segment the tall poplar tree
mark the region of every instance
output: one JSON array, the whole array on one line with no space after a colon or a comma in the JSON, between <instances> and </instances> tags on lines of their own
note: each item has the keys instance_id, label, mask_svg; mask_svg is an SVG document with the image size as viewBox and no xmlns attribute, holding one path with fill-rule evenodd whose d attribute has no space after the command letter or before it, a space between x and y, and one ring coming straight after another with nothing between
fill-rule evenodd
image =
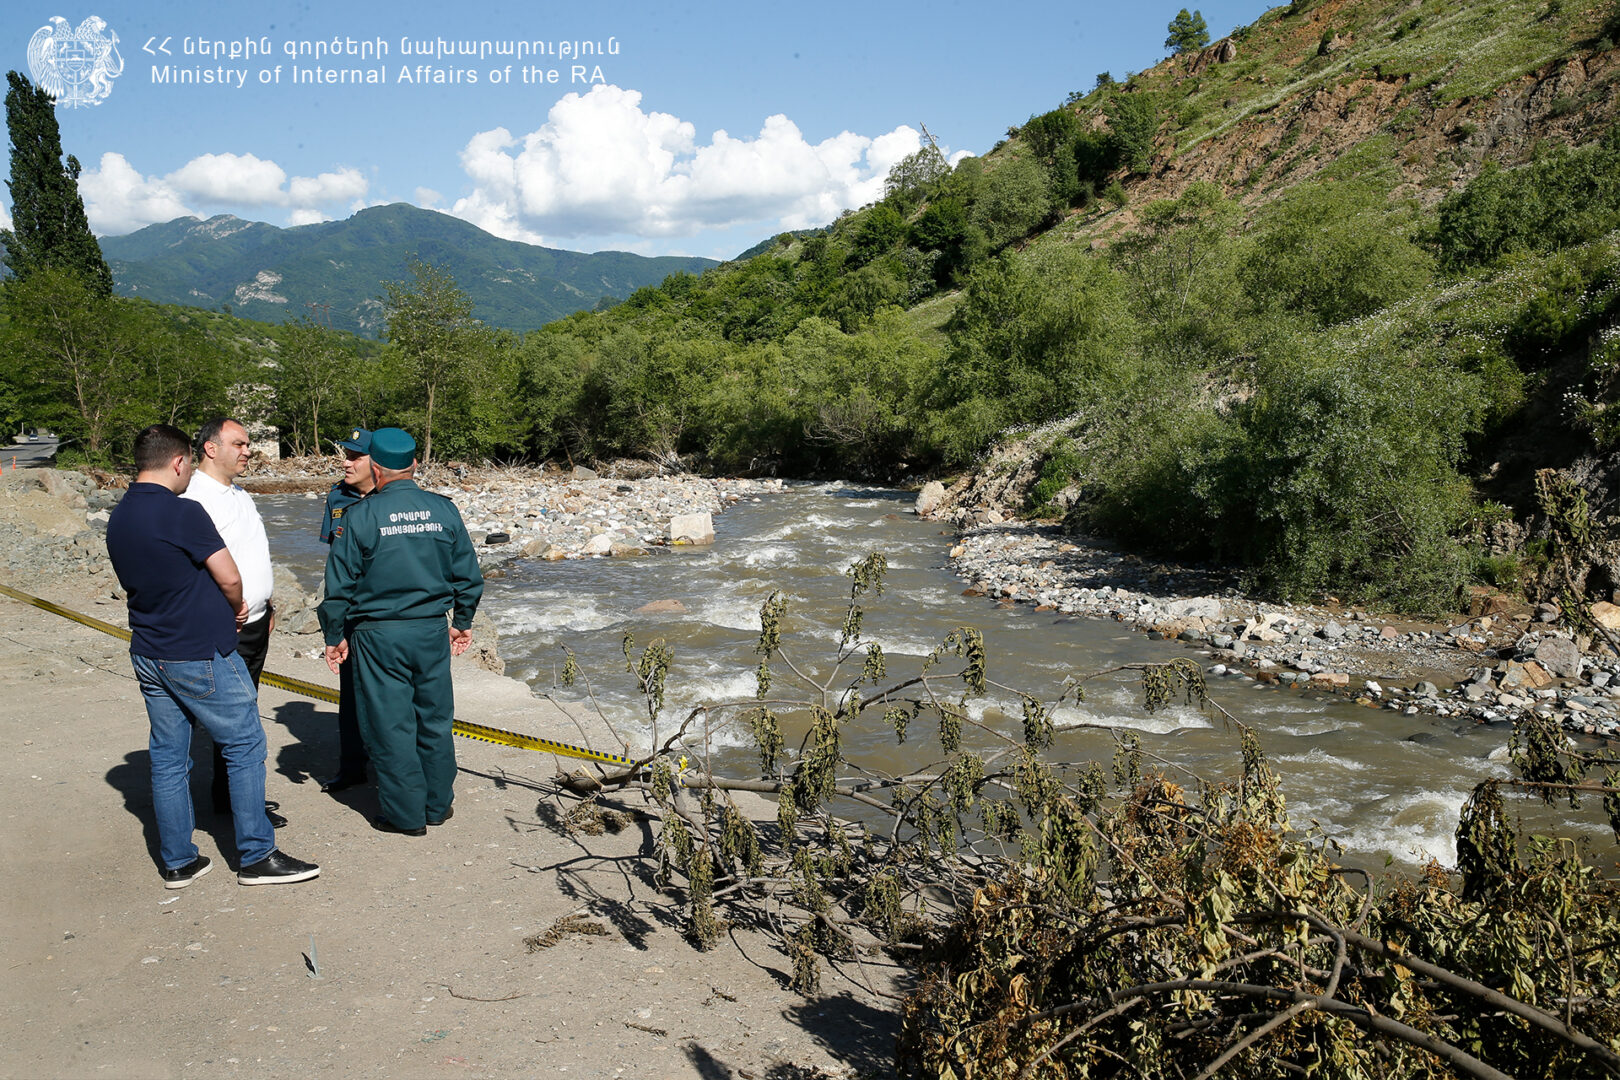
<instances>
[{"instance_id":1,"label":"tall poplar tree","mask_svg":"<svg viewBox=\"0 0 1620 1080\"><path fill-rule=\"evenodd\" d=\"M112 275L89 225L77 184L81 168L76 158L69 154L64 162L59 128L52 97L15 70L7 74L9 89L5 98L7 124L10 138L10 188L13 228L0 233L5 249L4 264L19 281L44 268L60 269L79 277L93 295L104 298L112 295Z\"/></svg>"}]
</instances>

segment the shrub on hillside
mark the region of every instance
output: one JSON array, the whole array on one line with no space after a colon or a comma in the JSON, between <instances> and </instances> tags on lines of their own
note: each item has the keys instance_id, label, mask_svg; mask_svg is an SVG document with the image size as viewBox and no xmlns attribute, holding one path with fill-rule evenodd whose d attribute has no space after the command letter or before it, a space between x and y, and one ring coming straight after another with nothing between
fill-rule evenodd
<instances>
[{"instance_id":1,"label":"shrub on hillside","mask_svg":"<svg viewBox=\"0 0 1620 1080\"><path fill-rule=\"evenodd\" d=\"M1253 252L1239 272L1248 294L1261 305L1276 304L1287 310L1307 313L1324 326L1367 315L1417 291L1431 279L1433 259L1424 249L1407 238L1401 226L1401 210L1390 206L1381 190L1369 184L1330 181L1302 185L1272 206L1259 223Z\"/></svg>"},{"instance_id":2,"label":"shrub on hillside","mask_svg":"<svg viewBox=\"0 0 1620 1080\"><path fill-rule=\"evenodd\" d=\"M1600 145L1558 150L1528 165L1505 171L1490 165L1463 190L1444 199L1440 205L1432 238L1443 266L1457 270L1488 263L1508 253L1551 251L1569 247L1620 227L1620 132L1617 128Z\"/></svg>"}]
</instances>

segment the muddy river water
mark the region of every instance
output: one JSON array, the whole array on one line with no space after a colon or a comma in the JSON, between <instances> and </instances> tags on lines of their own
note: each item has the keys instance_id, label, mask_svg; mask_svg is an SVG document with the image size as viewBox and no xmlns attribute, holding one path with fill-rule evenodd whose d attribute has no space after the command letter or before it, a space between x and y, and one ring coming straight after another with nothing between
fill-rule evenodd
<instances>
[{"instance_id":1,"label":"muddy river water","mask_svg":"<svg viewBox=\"0 0 1620 1080\"><path fill-rule=\"evenodd\" d=\"M790 487L786 493L740 503L715 518L716 543L708 548L657 549L646 558L514 562L487 585L484 604L498 626L506 672L576 708L593 708L583 686L557 687L566 645L589 677L596 704L633 743L652 739L645 706L625 668L622 639L632 633L639 648L660 637L675 650L660 734L699 704L745 701L754 697L760 605L775 589L787 594L783 652L803 670L825 677L849 600L848 565L872 551L883 552L890 566L883 597L867 597L863 638L883 645L891 681L910 675L953 628L968 624L984 632L992 680L1051 701L1068 679L1121 664L1204 656L1175 641L1157 641L1112 621L1073 617L962 595L964 586L947 565L950 537L909 512L914 495L886 490L825 483ZM1341 697L1282 689L1229 675L1209 679L1212 696L1257 733L1284 787L1296 826L1315 822L1357 860L1376 867L1387 856L1410 867L1434 857L1446 866L1454 863L1457 812L1475 783L1487 776L1507 776L1507 729L1358 706ZM1195 708L1175 705L1148 715L1133 682L1095 683L1084 704L1064 706L1057 714L1056 759L1110 761L1112 737L1085 724L1138 731L1145 749L1212 779L1236 775L1237 735ZM322 504L315 496L259 496L276 560L289 564L309 587L318 581L325 550L314 538ZM874 715L845 734L845 754L875 769L898 772L938 758L938 738L926 717L916 722L903 748ZM1526 819L1537 830L1585 836L1612 855L1613 838L1597 819L1522 803ZM750 736L736 722L709 732L718 771L744 776L758 774ZM1017 696L995 690L969 702L970 716L1012 736L1022 732ZM778 663L772 697L787 696L793 675ZM643 612L648 603L674 600L685 610ZM859 675L858 657L846 670Z\"/></svg>"}]
</instances>

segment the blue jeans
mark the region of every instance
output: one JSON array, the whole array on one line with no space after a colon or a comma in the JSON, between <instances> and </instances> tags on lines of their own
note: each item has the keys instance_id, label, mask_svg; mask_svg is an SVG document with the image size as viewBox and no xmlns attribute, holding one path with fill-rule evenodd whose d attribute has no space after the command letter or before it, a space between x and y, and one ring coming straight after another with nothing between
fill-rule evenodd
<instances>
[{"instance_id":1,"label":"blue jeans","mask_svg":"<svg viewBox=\"0 0 1620 1080\"><path fill-rule=\"evenodd\" d=\"M266 741L258 711L256 690L243 660L235 653L196 661L167 661L131 654L132 665L141 688L150 723L151 784L163 868L178 869L197 859L198 850L193 842L194 814L190 785L192 726L200 723L224 753L240 865L246 866L268 857L276 848L274 832L264 808Z\"/></svg>"}]
</instances>

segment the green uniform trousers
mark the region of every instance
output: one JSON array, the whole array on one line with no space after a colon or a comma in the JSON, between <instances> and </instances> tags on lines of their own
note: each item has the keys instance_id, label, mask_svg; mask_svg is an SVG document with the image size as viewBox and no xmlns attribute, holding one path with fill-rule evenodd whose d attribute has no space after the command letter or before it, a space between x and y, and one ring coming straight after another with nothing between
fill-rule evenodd
<instances>
[{"instance_id":1,"label":"green uniform trousers","mask_svg":"<svg viewBox=\"0 0 1620 1080\"><path fill-rule=\"evenodd\" d=\"M376 771L378 797L383 816L397 828L414 829L445 818L451 807L456 766L452 729L454 706L447 621L441 617L373 622L354 627L348 635L360 727Z\"/></svg>"}]
</instances>

